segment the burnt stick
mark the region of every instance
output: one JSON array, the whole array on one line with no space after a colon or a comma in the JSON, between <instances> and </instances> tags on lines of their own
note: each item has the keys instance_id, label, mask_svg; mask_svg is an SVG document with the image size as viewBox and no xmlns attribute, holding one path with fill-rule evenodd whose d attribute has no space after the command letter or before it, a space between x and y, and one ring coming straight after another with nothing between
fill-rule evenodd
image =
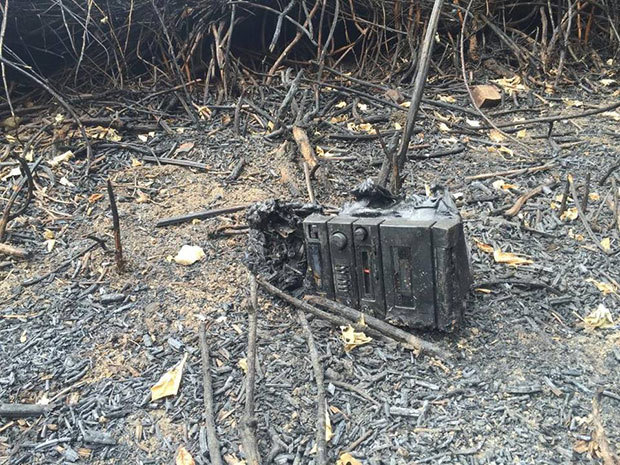
<instances>
[{"instance_id":1,"label":"burnt stick","mask_svg":"<svg viewBox=\"0 0 620 465\"><path fill-rule=\"evenodd\" d=\"M423 340L382 320L376 318L370 315L364 314L354 309L344 305L319 296L311 296L307 299L313 303L320 305L340 315L353 320L358 321L363 317L367 326L393 339L407 344L411 346L416 350L446 359L450 358L450 354L434 344Z\"/></svg>"},{"instance_id":2,"label":"burnt stick","mask_svg":"<svg viewBox=\"0 0 620 465\"><path fill-rule=\"evenodd\" d=\"M244 204L230 207L226 207L201 211L179 216L166 218L161 220L156 223L156 227L161 227L179 224L191 221L195 219L199 219L201 220L215 217L224 214L232 213L246 209L250 204Z\"/></svg>"},{"instance_id":3,"label":"burnt stick","mask_svg":"<svg viewBox=\"0 0 620 465\"><path fill-rule=\"evenodd\" d=\"M210 460L213 465L223 465L221 454L220 446L216 431L212 381L210 363L210 356L209 349L206 337L206 331L205 324L201 323L199 331L199 337L202 361L203 381L203 390L205 413L205 425L207 433L207 438Z\"/></svg>"},{"instance_id":4,"label":"burnt stick","mask_svg":"<svg viewBox=\"0 0 620 465\"><path fill-rule=\"evenodd\" d=\"M255 390L256 365L257 349L256 345L258 299L257 298L257 287L255 275L250 274L250 302L248 306L248 345L246 357L247 357L247 371L245 383L245 410L240 427L240 436L243 450L249 465L258 465L262 463L258 448L255 432L256 428L255 407L255 398L254 394Z\"/></svg>"},{"instance_id":5,"label":"burnt stick","mask_svg":"<svg viewBox=\"0 0 620 465\"><path fill-rule=\"evenodd\" d=\"M4 418L19 419L38 416L45 414L50 410L49 406L37 404L4 403L0 405L0 418Z\"/></svg>"},{"instance_id":6,"label":"burnt stick","mask_svg":"<svg viewBox=\"0 0 620 465\"><path fill-rule=\"evenodd\" d=\"M120 228L120 220L112 184L110 178L107 181L107 189L113 220L113 229L115 244L115 260L118 272L121 273L124 271L124 264Z\"/></svg>"},{"instance_id":7,"label":"burnt stick","mask_svg":"<svg viewBox=\"0 0 620 465\"><path fill-rule=\"evenodd\" d=\"M326 448L326 414L325 391L323 371L320 362L318 351L311 331L305 315L300 308L298 311L298 318L303 330L308 345L310 357L317 387L317 420L316 443L317 453L315 463L318 465L327 465Z\"/></svg>"}]
</instances>

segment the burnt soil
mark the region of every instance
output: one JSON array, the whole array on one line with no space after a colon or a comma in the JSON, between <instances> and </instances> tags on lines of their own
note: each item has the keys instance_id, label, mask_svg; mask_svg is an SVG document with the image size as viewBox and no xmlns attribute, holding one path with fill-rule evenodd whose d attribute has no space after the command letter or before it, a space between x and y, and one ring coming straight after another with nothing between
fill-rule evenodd
<instances>
[{"instance_id":1,"label":"burnt soil","mask_svg":"<svg viewBox=\"0 0 620 465\"><path fill-rule=\"evenodd\" d=\"M244 373L239 362L246 357L248 273L242 263L247 247L247 233L221 227L245 224L244 212L156 229L159 219L204 209L241 204L275 198L308 201L298 151L292 143L286 153L300 194L295 197L282 177L277 151L283 138L267 139L257 119L242 113L243 136L234 135L234 107L215 111L198 129L180 119L168 118L173 135L157 127L145 143L137 138L139 132L119 129L123 142L151 148L162 154L207 164L207 170L140 161L143 154L114 144L96 149L98 159L90 175L84 176L84 155L37 172L35 198L25 215L9 223L8 243L31 250L30 259L4 258L0 272L0 402L49 403L49 412L40 418L0 419L0 463L173 463L179 445L186 446L197 463L209 463L205 438L198 325L205 320L212 356L218 434L229 465L243 459L237 430L244 406ZM464 326L453 333L415 332L454 355L449 361L415 354L395 344L375 341L345 353L338 329L314 318L310 321L324 369L333 436L328 443L329 464L347 450L364 464L531 464L602 463L592 415L594 397L601 390L600 418L611 449L620 452L620 364L619 229L613 225L612 179L620 180L618 169L600 186L599 179L620 159L617 112L558 122L553 126L553 142L547 139L548 124L530 125L520 135L528 150L510 141L492 142L486 130L470 134L442 131L441 119L467 127L465 120L480 118L424 105L412 144L430 144L412 153L420 156L465 143L464 152L407 164L404 191L423 194L425 185L442 184L456 196L470 245L475 281L468 303ZM305 339L293 308L259 291L257 406L259 448L264 460L277 443L273 464L312 463L316 416L316 389ZM351 199L350 189L375 174L383 154L377 141L330 139L337 131L346 132L347 121L335 121L309 136L329 154L320 160L329 182L313 181L319 203L336 207ZM492 116L495 122L588 110L619 98L615 88L606 88L596 96L574 89L522 100L519 111ZM578 217L559 219L558 210L567 175L571 174L581 198L587 174L591 174L587 214L598 242L609 237L610 255L600 251ZM110 176L118 201L127 271L119 274L114 265L112 223L105 181ZM178 395L151 402L148 389L188 353ZM91 243L90 235L106 239L108 251L97 247L37 284L25 287L24 282L50 271ZM356 109L357 114L384 115L378 127L392 130L405 113L368 103ZM477 242L530 258L533 263L516 267L496 262ZM184 244L202 246L207 257L187 268L170 260ZM601 304L611 311L616 327L591 329L583 319ZM466 176L550 164L548 170L470 181ZM528 201L516 217L502 215L522 194L547 182L552 185ZM443 88L431 84L426 96L453 95L460 106L469 104L461 84ZM23 133L31 136L60 110L52 108L29 119ZM352 391L329 383L332 378L361 388L374 402ZM50 160L66 148L53 147L34 154ZM246 162L238 179L227 178L241 156ZM498 111L516 109L508 98ZM275 108L287 88L274 93ZM194 143L189 151L175 152L186 142ZM50 252L45 240L56 240ZM361 122L347 112L348 121Z\"/></svg>"}]
</instances>

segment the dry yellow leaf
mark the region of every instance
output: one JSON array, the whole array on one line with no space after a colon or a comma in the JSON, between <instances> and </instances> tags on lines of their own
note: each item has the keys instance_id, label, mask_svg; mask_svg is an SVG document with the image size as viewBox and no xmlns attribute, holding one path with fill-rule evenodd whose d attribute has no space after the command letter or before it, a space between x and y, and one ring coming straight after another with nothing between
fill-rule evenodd
<instances>
[{"instance_id":1,"label":"dry yellow leaf","mask_svg":"<svg viewBox=\"0 0 620 465\"><path fill-rule=\"evenodd\" d=\"M490 294L492 291L490 289L482 288L477 288L473 289L477 292L478 292L486 294Z\"/></svg>"},{"instance_id":2,"label":"dry yellow leaf","mask_svg":"<svg viewBox=\"0 0 620 465\"><path fill-rule=\"evenodd\" d=\"M69 161L74 155L72 151L67 151L53 158L52 160L48 161L49 165L53 167L55 167L61 164L61 163Z\"/></svg>"},{"instance_id":3,"label":"dry yellow leaf","mask_svg":"<svg viewBox=\"0 0 620 465\"><path fill-rule=\"evenodd\" d=\"M525 138L527 135L527 130L525 129L519 130L516 134L518 138Z\"/></svg>"},{"instance_id":4,"label":"dry yellow leaf","mask_svg":"<svg viewBox=\"0 0 620 465\"><path fill-rule=\"evenodd\" d=\"M234 454L225 454L223 457L225 462L229 465L246 465L246 461L238 459Z\"/></svg>"},{"instance_id":5,"label":"dry yellow leaf","mask_svg":"<svg viewBox=\"0 0 620 465\"><path fill-rule=\"evenodd\" d=\"M341 109L347 106L347 103L344 101L339 101L335 106L336 108Z\"/></svg>"},{"instance_id":6,"label":"dry yellow leaf","mask_svg":"<svg viewBox=\"0 0 620 465\"><path fill-rule=\"evenodd\" d=\"M499 131L495 129L493 129L489 131L489 137L491 141L496 142L502 142L506 140L506 137Z\"/></svg>"},{"instance_id":7,"label":"dry yellow leaf","mask_svg":"<svg viewBox=\"0 0 620 465\"><path fill-rule=\"evenodd\" d=\"M566 99L567 98L563 99L564 103L569 107L581 107L583 106L583 102L579 100L574 100Z\"/></svg>"},{"instance_id":8,"label":"dry yellow leaf","mask_svg":"<svg viewBox=\"0 0 620 465\"><path fill-rule=\"evenodd\" d=\"M616 286L612 283L601 282L597 281L592 278L589 278L585 281L591 283L597 287L597 289L605 295L611 294L615 294L616 292Z\"/></svg>"},{"instance_id":9,"label":"dry yellow leaf","mask_svg":"<svg viewBox=\"0 0 620 465\"><path fill-rule=\"evenodd\" d=\"M242 369L245 374L247 374L248 371L247 358L243 358L238 361L237 365Z\"/></svg>"},{"instance_id":10,"label":"dry yellow leaf","mask_svg":"<svg viewBox=\"0 0 620 465\"><path fill-rule=\"evenodd\" d=\"M600 200L600 195L596 192L590 192L588 196L589 200L596 201Z\"/></svg>"},{"instance_id":11,"label":"dry yellow leaf","mask_svg":"<svg viewBox=\"0 0 620 465\"><path fill-rule=\"evenodd\" d=\"M118 142L122 140L122 138L114 128L106 128L102 126L86 127L85 131L88 137L93 139L113 141L114 142Z\"/></svg>"},{"instance_id":12,"label":"dry yellow leaf","mask_svg":"<svg viewBox=\"0 0 620 465\"><path fill-rule=\"evenodd\" d=\"M340 114L342 115L335 116L330 118L329 122L333 124L334 124L346 121L348 119L348 115L344 114Z\"/></svg>"},{"instance_id":13,"label":"dry yellow leaf","mask_svg":"<svg viewBox=\"0 0 620 465\"><path fill-rule=\"evenodd\" d=\"M522 80L520 76L516 75L512 78L504 78L491 81L501 86L509 95L511 95L516 92L527 91L528 87L522 84Z\"/></svg>"},{"instance_id":14,"label":"dry yellow leaf","mask_svg":"<svg viewBox=\"0 0 620 465\"><path fill-rule=\"evenodd\" d=\"M476 239L474 239L475 242L478 248L482 251L486 253L492 254L494 251L493 247L490 245L482 242Z\"/></svg>"},{"instance_id":15,"label":"dry yellow leaf","mask_svg":"<svg viewBox=\"0 0 620 465\"><path fill-rule=\"evenodd\" d=\"M88 198L88 202L91 203L91 204L96 202L103 198L103 194L101 193L97 193L90 195Z\"/></svg>"},{"instance_id":16,"label":"dry yellow leaf","mask_svg":"<svg viewBox=\"0 0 620 465\"><path fill-rule=\"evenodd\" d=\"M45 229L43 234L44 238L50 240L55 238L55 236L54 232L48 229Z\"/></svg>"},{"instance_id":17,"label":"dry yellow leaf","mask_svg":"<svg viewBox=\"0 0 620 465\"><path fill-rule=\"evenodd\" d=\"M172 369L165 373L155 385L151 389L151 399L154 401L164 397L177 394L179 389L184 365L188 356L186 352L180 362L175 365Z\"/></svg>"},{"instance_id":18,"label":"dry yellow leaf","mask_svg":"<svg viewBox=\"0 0 620 465\"><path fill-rule=\"evenodd\" d=\"M453 96L447 95L438 95L438 99L443 102L450 103L455 103L456 101L456 100Z\"/></svg>"},{"instance_id":19,"label":"dry yellow leaf","mask_svg":"<svg viewBox=\"0 0 620 465\"><path fill-rule=\"evenodd\" d=\"M497 180L492 183L493 187L497 190L501 190L508 191L511 189L518 189L519 187L518 185L512 184L507 183L502 180Z\"/></svg>"},{"instance_id":20,"label":"dry yellow leaf","mask_svg":"<svg viewBox=\"0 0 620 465\"><path fill-rule=\"evenodd\" d=\"M498 263L506 264L511 266L515 266L528 264L532 264L533 262L532 260L516 255L512 253L503 252L499 249L495 249L493 253L494 260Z\"/></svg>"},{"instance_id":21,"label":"dry yellow leaf","mask_svg":"<svg viewBox=\"0 0 620 465\"><path fill-rule=\"evenodd\" d=\"M599 304L597 308L584 318L584 322L586 326L593 329L598 328L609 328L615 326L610 310L603 305L604 304Z\"/></svg>"},{"instance_id":22,"label":"dry yellow leaf","mask_svg":"<svg viewBox=\"0 0 620 465\"><path fill-rule=\"evenodd\" d=\"M336 463L336 465L362 465L362 462L355 458L350 454L350 453L346 452L342 454L341 454Z\"/></svg>"},{"instance_id":23,"label":"dry yellow leaf","mask_svg":"<svg viewBox=\"0 0 620 465\"><path fill-rule=\"evenodd\" d=\"M178 449L175 462L176 465L195 465L195 462L193 458L189 452L184 446L180 446Z\"/></svg>"},{"instance_id":24,"label":"dry yellow leaf","mask_svg":"<svg viewBox=\"0 0 620 465\"><path fill-rule=\"evenodd\" d=\"M325 430L326 436L326 442L329 442L333 436L333 431L331 422L328 410L326 409L325 413L326 431Z\"/></svg>"},{"instance_id":25,"label":"dry yellow leaf","mask_svg":"<svg viewBox=\"0 0 620 465\"><path fill-rule=\"evenodd\" d=\"M578 211L576 207L571 207L564 211L560 217L561 220L566 221L566 220L570 221L575 220L578 216Z\"/></svg>"},{"instance_id":26,"label":"dry yellow leaf","mask_svg":"<svg viewBox=\"0 0 620 465\"><path fill-rule=\"evenodd\" d=\"M141 161L135 158L132 158L131 162L131 166L135 168L136 167L144 166L142 165L145 164Z\"/></svg>"},{"instance_id":27,"label":"dry yellow leaf","mask_svg":"<svg viewBox=\"0 0 620 465\"><path fill-rule=\"evenodd\" d=\"M139 203L146 203L150 201L150 199L148 195L143 192L139 190L137 191L137 195L136 202Z\"/></svg>"},{"instance_id":28,"label":"dry yellow leaf","mask_svg":"<svg viewBox=\"0 0 620 465\"><path fill-rule=\"evenodd\" d=\"M608 236L607 238L603 238L600 242L601 247L605 250L608 251L612 250L611 249L611 244L610 239Z\"/></svg>"},{"instance_id":29,"label":"dry yellow leaf","mask_svg":"<svg viewBox=\"0 0 620 465\"><path fill-rule=\"evenodd\" d=\"M372 341L372 338L368 337L362 332L356 332L350 324L349 326L341 326L341 337L344 343L344 348L345 352L349 352L354 348L361 345L366 344Z\"/></svg>"},{"instance_id":30,"label":"dry yellow leaf","mask_svg":"<svg viewBox=\"0 0 620 465\"><path fill-rule=\"evenodd\" d=\"M450 130L450 128L444 122L440 122L438 126L439 130L443 132L449 132Z\"/></svg>"}]
</instances>

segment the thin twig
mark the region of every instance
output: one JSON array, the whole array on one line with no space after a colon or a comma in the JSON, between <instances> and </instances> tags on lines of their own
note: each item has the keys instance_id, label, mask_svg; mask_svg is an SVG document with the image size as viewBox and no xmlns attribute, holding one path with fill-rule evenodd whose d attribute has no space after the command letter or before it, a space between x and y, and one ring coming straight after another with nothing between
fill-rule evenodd
<instances>
[{"instance_id":1,"label":"thin twig","mask_svg":"<svg viewBox=\"0 0 620 465\"><path fill-rule=\"evenodd\" d=\"M201 322L199 333L200 347L201 351L203 378L203 390L205 413L205 423L210 460L213 465L223 465L219 441L217 437L215 419L215 415L212 380L210 368L210 360L209 347L207 341L205 324Z\"/></svg>"},{"instance_id":2,"label":"thin twig","mask_svg":"<svg viewBox=\"0 0 620 465\"><path fill-rule=\"evenodd\" d=\"M124 263L122 247L120 227L120 221L115 196L110 178L107 181L107 189L113 221L113 229L115 244L115 260L118 272L121 273L124 271Z\"/></svg>"},{"instance_id":3,"label":"thin twig","mask_svg":"<svg viewBox=\"0 0 620 465\"><path fill-rule=\"evenodd\" d=\"M311 362L317 387L317 420L316 443L316 448L317 452L315 462L318 465L327 465L326 448L326 414L325 391L323 371L320 362L318 351L311 331L307 320L302 310L298 310L298 318L303 330L308 345Z\"/></svg>"},{"instance_id":4,"label":"thin twig","mask_svg":"<svg viewBox=\"0 0 620 465\"><path fill-rule=\"evenodd\" d=\"M257 350L256 341L258 304L256 279L254 275L250 274L250 305L248 305L248 344L246 357L247 359L247 370L245 386L245 409L243 418L241 422L240 434L243 450L249 465L257 465L261 464L261 459L258 449L255 433L256 428L255 407L255 395L256 362Z\"/></svg>"},{"instance_id":5,"label":"thin twig","mask_svg":"<svg viewBox=\"0 0 620 465\"><path fill-rule=\"evenodd\" d=\"M574 183L571 176L569 180L572 195L574 203L577 209L579 218L581 219L582 223L588 234L597 247L606 255L611 255L612 252L603 247L592 230L590 225L584 213L580 203L578 197Z\"/></svg>"}]
</instances>

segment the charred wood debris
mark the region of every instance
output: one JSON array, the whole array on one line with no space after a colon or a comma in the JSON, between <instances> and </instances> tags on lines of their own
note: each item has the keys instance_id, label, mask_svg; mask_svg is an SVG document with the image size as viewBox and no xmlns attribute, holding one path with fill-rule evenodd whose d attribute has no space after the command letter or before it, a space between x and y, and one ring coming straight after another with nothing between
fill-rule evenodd
<instances>
[{"instance_id":1,"label":"charred wood debris","mask_svg":"<svg viewBox=\"0 0 620 465\"><path fill-rule=\"evenodd\" d=\"M5 99L0 108L2 130L0 232L0 456L9 463L340 464L410 464L620 463L620 342L618 338L620 246L618 25L620 10L617 0L552 2L464 1L192 1L72 2L1 1L0 60ZM454 193L469 238L475 278L463 327L450 334L399 327L308 291L301 221L311 213L337 214L354 186L363 181L389 200L446 187ZM223 298L200 297L203 308L177 318L163 309L177 302L193 304L190 290L219 280L228 284ZM185 178L218 186L224 194L181 206L170 194ZM146 237L179 243L175 230L186 240L206 247L188 247L189 257L144 256ZM341 338L349 329L364 342L343 348ZM187 298L174 295L175 279L186 286ZM257 199L248 192L255 185L269 194ZM225 192L238 185L241 193L230 199Z\"/></svg>"}]
</instances>

